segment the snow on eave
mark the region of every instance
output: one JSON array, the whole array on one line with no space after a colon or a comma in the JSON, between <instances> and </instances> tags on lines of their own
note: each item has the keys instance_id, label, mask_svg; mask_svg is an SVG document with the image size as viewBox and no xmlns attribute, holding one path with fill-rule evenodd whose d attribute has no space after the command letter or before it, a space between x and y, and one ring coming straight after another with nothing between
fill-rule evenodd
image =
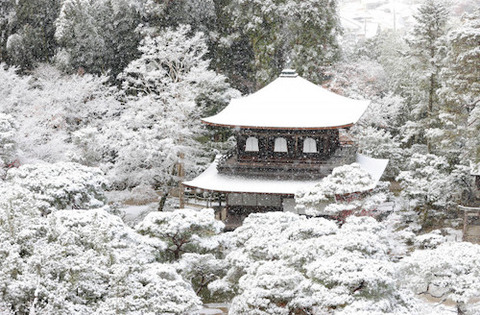
<instances>
[{"instance_id":1,"label":"snow on eave","mask_svg":"<svg viewBox=\"0 0 480 315\"><path fill-rule=\"evenodd\" d=\"M210 126L221 127L238 128L243 129L257 129L280 130L318 130L339 129L350 128L355 124L353 123L343 125L327 127L280 127L282 126L273 127L269 126L243 125L222 124L210 122L206 120L207 118L203 119L201 119L201 122L205 124Z\"/></svg>"},{"instance_id":2,"label":"snow on eave","mask_svg":"<svg viewBox=\"0 0 480 315\"><path fill-rule=\"evenodd\" d=\"M196 188L207 191L212 191L226 193L247 193L270 194L288 195L293 196L299 190L313 186L321 179L313 180L281 180L266 178L256 178L237 175L226 175L218 173L217 166L218 157L204 172L194 179L190 181L183 182L183 185L192 188Z\"/></svg>"},{"instance_id":3,"label":"snow on eave","mask_svg":"<svg viewBox=\"0 0 480 315\"><path fill-rule=\"evenodd\" d=\"M376 187L386 168L388 164L389 160L387 159L379 159L373 158L357 153L356 156L356 161L363 169L369 173L372 178L373 182L372 189Z\"/></svg>"}]
</instances>

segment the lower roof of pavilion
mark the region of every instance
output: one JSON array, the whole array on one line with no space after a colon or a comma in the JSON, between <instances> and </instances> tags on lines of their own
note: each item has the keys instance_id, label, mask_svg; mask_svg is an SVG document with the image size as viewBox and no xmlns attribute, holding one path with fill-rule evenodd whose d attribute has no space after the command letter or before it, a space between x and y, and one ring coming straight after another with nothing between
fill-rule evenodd
<instances>
[{"instance_id":1,"label":"lower roof of pavilion","mask_svg":"<svg viewBox=\"0 0 480 315\"><path fill-rule=\"evenodd\" d=\"M303 180L290 180L270 178L252 177L241 175L228 175L219 173L217 169L217 162L219 157L215 160L204 172L194 179L183 183L187 187L208 191L226 193L247 193L287 195L292 196L299 191L305 189L309 189L319 182L322 178ZM356 161L372 176L373 182L371 189L376 187L388 163L387 159L375 159L361 154L357 154Z\"/></svg>"}]
</instances>

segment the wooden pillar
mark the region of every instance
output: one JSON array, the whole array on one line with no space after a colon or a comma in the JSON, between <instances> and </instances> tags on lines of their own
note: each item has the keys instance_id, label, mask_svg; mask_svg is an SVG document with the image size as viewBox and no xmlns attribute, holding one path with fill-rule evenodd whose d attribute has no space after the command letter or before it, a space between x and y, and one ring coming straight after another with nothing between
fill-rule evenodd
<instances>
[{"instance_id":1,"label":"wooden pillar","mask_svg":"<svg viewBox=\"0 0 480 315\"><path fill-rule=\"evenodd\" d=\"M323 137L324 147L324 153L326 157L330 157L329 156L330 143L329 142L330 138L327 133L327 135Z\"/></svg>"},{"instance_id":2,"label":"wooden pillar","mask_svg":"<svg viewBox=\"0 0 480 315\"><path fill-rule=\"evenodd\" d=\"M179 199L179 208L182 209L185 207L185 198L184 200L185 189L183 183L185 174L183 162L185 154L181 152L179 155L178 171L178 175L180 179L179 184L179 193L178 191Z\"/></svg>"},{"instance_id":3,"label":"wooden pillar","mask_svg":"<svg viewBox=\"0 0 480 315\"><path fill-rule=\"evenodd\" d=\"M299 136L297 135L294 136L295 142L295 149L294 147L295 153L294 152L295 158L297 158L301 156L301 153L299 149Z\"/></svg>"}]
</instances>

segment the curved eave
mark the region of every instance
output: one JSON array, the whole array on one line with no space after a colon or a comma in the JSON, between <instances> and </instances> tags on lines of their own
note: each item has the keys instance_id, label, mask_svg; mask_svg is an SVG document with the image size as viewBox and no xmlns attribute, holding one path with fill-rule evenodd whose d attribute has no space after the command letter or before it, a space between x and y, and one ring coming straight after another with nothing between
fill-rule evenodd
<instances>
[{"instance_id":1,"label":"curved eave","mask_svg":"<svg viewBox=\"0 0 480 315\"><path fill-rule=\"evenodd\" d=\"M227 175L218 173L217 167L218 159L217 159L201 174L194 179L181 183L187 187L208 191L226 193L240 193L263 194L276 195L293 196L298 191L302 189L306 186L313 186L321 179L311 180L281 180L270 178L263 178L235 175Z\"/></svg>"},{"instance_id":2,"label":"curved eave","mask_svg":"<svg viewBox=\"0 0 480 315\"><path fill-rule=\"evenodd\" d=\"M351 123L343 125L336 126L320 127L281 127L259 126L252 126L240 125L222 124L210 122L203 119L201 119L201 122L207 125L217 127L221 127L246 129L250 129L273 130L322 130L341 129L353 127L354 123Z\"/></svg>"},{"instance_id":3,"label":"curved eave","mask_svg":"<svg viewBox=\"0 0 480 315\"><path fill-rule=\"evenodd\" d=\"M297 192L306 188L312 187L319 182L321 178L306 180L284 180L260 178L236 175L227 175L218 173L217 167L218 157L205 171L194 179L181 183L185 186L206 191L225 193L238 193L261 194L292 196ZM387 159L375 159L357 153L356 161L372 176L373 184L364 190L369 190L376 187L388 163Z\"/></svg>"}]
</instances>

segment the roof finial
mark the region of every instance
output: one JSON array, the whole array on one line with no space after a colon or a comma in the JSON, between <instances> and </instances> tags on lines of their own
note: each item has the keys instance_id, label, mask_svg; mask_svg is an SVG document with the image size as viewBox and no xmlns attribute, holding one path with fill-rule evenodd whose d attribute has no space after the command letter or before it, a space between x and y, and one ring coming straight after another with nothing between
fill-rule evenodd
<instances>
[{"instance_id":1,"label":"roof finial","mask_svg":"<svg viewBox=\"0 0 480 315\"><path fill-rule=\"evenodd\" d=\"M292 67L292 60L289 53L286 58L285 69L291 69Z\"/></svg>"},{"instance_id":2,"label":"roof finial","mask_svg":"<svg viewBox=\"0 0 480 315\"><path fill-rule=\"evenodd\" d=\"M295 70L291 68L291 64L292 64L290 56L287 56L285 68L282 71L280 77L296 77L298 76Z\"/></svg>"}]
</instances>

